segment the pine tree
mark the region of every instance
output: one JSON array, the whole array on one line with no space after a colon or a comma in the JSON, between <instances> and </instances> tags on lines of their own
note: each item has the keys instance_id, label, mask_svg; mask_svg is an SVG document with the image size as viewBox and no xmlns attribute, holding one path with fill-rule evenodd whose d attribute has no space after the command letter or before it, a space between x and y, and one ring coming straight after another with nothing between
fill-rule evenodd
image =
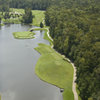
<instances>
[{"instance_id":1,"label":"pine tree","mask_svg":"<svg viewBox=\"0 0 100 100\"><path fill-rule=\"evenodd\" d=\"M44 27L44 26L42 22L40 24L41 29L42 28Z\"/></svg>"},{"instance_id":2,"label":"pine tree","mask_svg":"<svg viewBox=\"0 0 100 100\"><path fill-rule=\"evenodd\" d=\"M0 25L1 23L1 16L0 18Z\"/></svg>"},{"instance_id":3,"label":"pine tree","mask_svg":"<svg viewBox=\"0 0 100 100\"><path fill-rule=\"evenodd\" d=\"M26 23L32 23L33 17L32 12L30 8L26 8L25 10L25 14L23 16L23 22Z\"/></svg>"}]
</instances>

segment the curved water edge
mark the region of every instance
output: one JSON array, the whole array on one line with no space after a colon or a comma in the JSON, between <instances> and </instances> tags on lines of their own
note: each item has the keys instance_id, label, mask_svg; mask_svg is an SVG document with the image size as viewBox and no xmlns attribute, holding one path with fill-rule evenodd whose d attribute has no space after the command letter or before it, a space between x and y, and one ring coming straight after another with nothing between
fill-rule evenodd
<instances>
[{"instance_id":1,"label":"curved water edge","mask_svg":"<svg viewBox=\"0 0 100 100\"><path fill-rule=\"evenodd\" d=\"M74 100L78 100L78 94L76 90L76 82L75 82L77 78L76 75L76 67L72 61L68 58L67 58L63 55L61 56L64 56L68 61L69 62L70 62L73 67L74 71L73 78L72 89L74 96ZM49 30L50 29L46 28L48 32L47 33L48 36L50 40L51 39L52 42L54 40L50 37L49 33ZM65 89L60 89L60 92L63 92L64 90ZM55 46L52 44L51 47L52 48ZM58 52L55 50L58 54L60 52Z\"/></svg>"},{"instance_id":2,"label":"curved water edge","mask_svg":"<svg viewBox=\"0 0 100 100\"><path fill-rule=\"evenodd\" d=\"M62 96L58 88L54 86L49 84L42 81L35 75L34 71L35 65L40 56L40 54L32 48L34 48L38 46L38 43L42 43L49 44L49 42L48 41L43 39L43 32L37 31L36 32L35 39L14 39L13 35L12 34L13 32L22 31L26 31L30 28L35 28L34 26L30 26L18 24L8 24L6 25L1 27L0 30L0 81L0 93L2 96L2 100L40 100L62 100Z\"/></svg>"}]
</instances>

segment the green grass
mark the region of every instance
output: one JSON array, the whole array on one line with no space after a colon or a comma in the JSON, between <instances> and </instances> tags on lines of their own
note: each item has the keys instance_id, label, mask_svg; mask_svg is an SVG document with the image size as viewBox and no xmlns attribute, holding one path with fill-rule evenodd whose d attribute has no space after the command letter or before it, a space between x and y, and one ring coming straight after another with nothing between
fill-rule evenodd
<instances>
[{"instance_id":1,"label":"green grass","mask_svg":"<svg viewBox=\"0 0 100 100\"><path fill-rule=\"evenodd\" d=\"M9 19L5 19L7 20L3 19L4 24L5 23L9 23L16 24L20 24L21 23L21 19L19 18L13 18Z\"/></svg>"},{"instance_id":2,"label":"green grass","mask_svg":"<svg viewBox=\"0 0 100 100\"><path fill-rule=\"evenodd\" d=\"M36 10L32 10L32 14L35 15L35 18L33 18L33 22L32 25L39 26L40 26L40 22L42 22L45 17L44 13L46 12L44 11Z\"/></svg>"},{"instance_id":3,"label":"green grass","mask_svg":"<svg viewBox=\"0 0 100 100\"><path fill-rule=\"evenodd\" d=\"M13 35L15 38L20 39L30 39L34 38L35 33L29 31L25 31L23 32L14 32Z\"/></svg>"},{"instance_id":4,"label":"green grass","mask_svg":"<svg viewBox=\"0 0 100 100\"><path fill-rule=\"evenodd\" d=\"M40 45L36 48L35 48L41 55L41 56L38 61L35 68L35 72L40 79L42 79L42 80L54 85L60 88L63 88L64 89L64 93L63 94L64 100L74 100L74 98L72 90L73 73L73 68L71 64L67 61L66 61L64 57L58 53L53 49L49 46L44 44L38 44Z\"/></svg>"},{"instance_id":5,"label":"green grass","mask_svg":"<svg viewBox=\"0 0 100 100\"><path fill-rule=\"evenodd\" d=\"M33 19L33 23L31 23L31 25L38 26L40 26L40 22L42 22L45 17L45 13L44 15L45 11L37 10L32 10L32 14L36 17L34 18ZM24 14L24 9L19 9L11 8L10 11L14 12L18 12L19 13Z\"/></svg>"}]
</instances>

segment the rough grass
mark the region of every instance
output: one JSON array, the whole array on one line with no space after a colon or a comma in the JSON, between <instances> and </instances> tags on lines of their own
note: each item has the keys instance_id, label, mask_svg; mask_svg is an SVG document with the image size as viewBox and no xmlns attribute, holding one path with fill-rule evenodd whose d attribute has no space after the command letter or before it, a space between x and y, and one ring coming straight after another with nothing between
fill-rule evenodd
<instances>
[{"instance_id":1,"label":"rough grass","mask_svg":"<svg viewBox=\"0 0 100 100\"><path fill-rule=\"evenodd\" d=\"M5 20L4 18L3 21L5 23L9 23L16 24L20 24L21 23L21 19L19 18L12 18L8 19Z\"/></svg>"},{"instance_id":2,"label":"rough grass","mask_svg":"<svg viewBox=\"0 0 100 100\"><path fill-rule=\"evenodd\" d=\"M0 24L0 26L4 26L4 24Z\"/></svg>"},{"instance_id":3,"label":"rough grass","mask_svg":"<svg viewBox=\"0 0 100 100\"><path fill-rule=\"evenodd\" d=\"M20 39L30 39L34 38L35 33L29 31L25 31L23 32L14 32L13 35L15 38Z\"/></svg>"},{"instance_id":4,"label":"rough grass","mask_svg":"<svg viewBox=\"0 0 100 100\"><path fill-rule=\"evenodd\" d=\"M63 88L64 89L64 93L63 94L64 100L74 100L74 98L72 90L73 73L73 68L71 64L69 62L65 61L63 56L58 53L53 49L49 46L44 44L38 44L40 45L36 48L35 48L41 55L41 56L38 61L35 68L35 72L39 78L47 82L56 86L60 88Z\"/></svg>"}]
</instances>

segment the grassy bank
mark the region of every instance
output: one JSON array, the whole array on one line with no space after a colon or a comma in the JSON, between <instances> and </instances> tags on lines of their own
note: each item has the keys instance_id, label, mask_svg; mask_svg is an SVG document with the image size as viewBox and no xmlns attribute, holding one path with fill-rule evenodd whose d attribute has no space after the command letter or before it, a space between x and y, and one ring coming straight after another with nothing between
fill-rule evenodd
<instances>
[{"instance_id":1,"label":"grassy bank","mask_svg":"<svg viewBox=\"0 0 100 100\"><path fill-rule=\"evenodd\" d=\"M47 34L48 30L47 28L37 28L33 29L29 29L35 31L42 30L40 31L45 31L44 35L44 39L49 41L51 46L52 44L53 46L53 41L49 38Z\"/></svg>"},{"instance_id":2,"label":"grassy bank","mask_svg":"<svg viewBox=\"0 0 100 100\"><path fill-rule=\"evenodd\" d=\"M56 86L60 88L63 88L64 90L63 96L64 100L74 100L74 98L72 90L73 73L73 68L71 64L61 55L58 53L53 49L49 46L44 44L38 44L40 45L36 48L35 48L41 55L41 56L38 61L36 65L35 72L39 78L47 82Z\"/></svg>"},{"instance_id":3,"label":"grassy bank","mask_svg":"<svg viewBox=\"0 0 100 100\"><path fill-rule=\"evenodd\" d=\"M4 26L4 24L0 24L0 26Z\"/></svg>"},{"instance_id":4,"label":"grassy bank","mask_svg":"<svg viewBox=\"0 0 100 100\"><path fill-rule=\"evenodd\" d=\"M5 23L9 23L14 24L20 24L21 22L21 18L11 18L9 19L5 19L7 20L3 19L4 24Z\"/></svg>"},{"instance_id":5,"label":"grassy bank","mask_svg":"<svg viewBox=\"0 0 100 100\"><path fill-rule=\"evenodd\" d=\"M13 35L15 38L20 39L30 39L34 38L35 33L29 31L25 31L23 32L14 32Z\"/></svg>"}]
</instances>

